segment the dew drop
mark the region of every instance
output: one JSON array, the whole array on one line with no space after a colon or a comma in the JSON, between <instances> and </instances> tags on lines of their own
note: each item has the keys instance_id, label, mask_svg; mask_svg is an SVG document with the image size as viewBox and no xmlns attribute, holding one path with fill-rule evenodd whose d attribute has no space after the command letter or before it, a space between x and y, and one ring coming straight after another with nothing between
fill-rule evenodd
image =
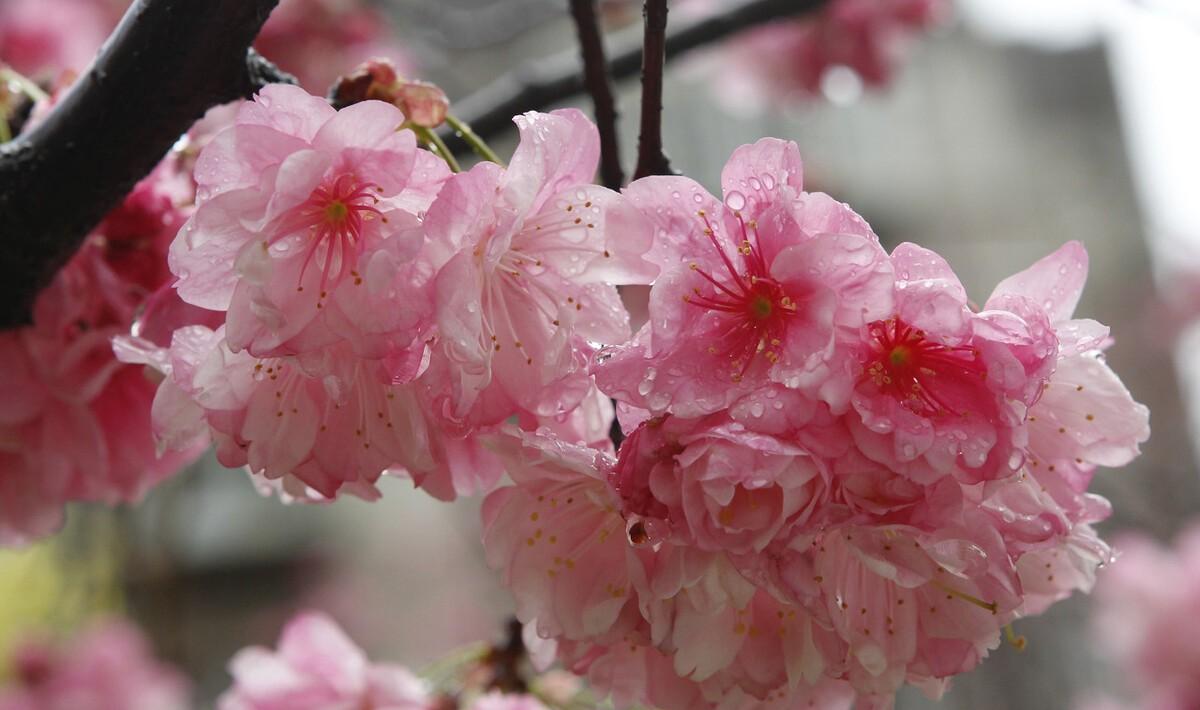
<instances>
[{"instance_id":1,"label":"dew drop","mask_svg":"<svg viewBox=\"0 0 1200 710\"><path fill-rule=\"evenodd\" d=\"M732 191L725 197L725 206L732 210L740 210L744 208L746 204L745 196L741 193L736 191Z\"/></svg>"}]
</instances>

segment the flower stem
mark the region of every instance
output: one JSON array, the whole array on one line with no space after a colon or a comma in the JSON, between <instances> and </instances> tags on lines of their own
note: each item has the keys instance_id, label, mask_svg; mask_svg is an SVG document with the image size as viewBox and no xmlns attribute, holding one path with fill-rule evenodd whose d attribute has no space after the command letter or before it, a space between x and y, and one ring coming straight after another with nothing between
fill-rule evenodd
<instances>
[{"instance_id":1,"label":"flower stem","mask_svg":"<svg viewBox=\"0 0 1200 710\"><path fill-rule=\"evenodd\" d=\"M461 172L462 168L444 142L436 133L428 128L421 126L411 125L410 127L422 142L429 146L432 151L444 159L450 168L452 172L457 173Z\"/></svg>"},{"instance_id":2,"label":"flower stem","mask_svg":"<svg viewBox=\"0 0 1200 710\"><path fill-rule=\"evenodd\" d=\"M483 139L474 132L468 124L451 114L447 114L446 121L450 126L464 141L468 143L477 155L484 160L504 166L503 162Z\"/></svg>"},{"instance_id":3,"label":"flower stem","mask_svg":"<svg viewBox=\"0 0 1200 710\"><path fill-rule=\"evenodd\" d=\"M0 81L16 84L19 89L33 101L44 101L49 98L48 94L35 83L19 73L6 66L0 69Z\"/></svg>"},{"instance_id":4,"label":"flower stem","mask_svg":"<svg viewBox=\"0 0 1200 710\"><path fill-rule=\"evenodd\" d=\"M434 661L422 669L418 674L436 685L442 685L461 668L469 664L481 661L487 654L490 649L489 644L478 642L460 648L441 658Z\"/></svg>"}]
</instances>

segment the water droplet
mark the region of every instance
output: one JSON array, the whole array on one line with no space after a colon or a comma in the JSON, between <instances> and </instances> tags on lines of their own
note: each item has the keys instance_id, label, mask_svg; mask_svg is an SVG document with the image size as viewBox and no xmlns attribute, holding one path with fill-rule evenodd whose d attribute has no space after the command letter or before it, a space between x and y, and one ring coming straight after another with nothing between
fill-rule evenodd
<instances>
[{"instance_id":1,"label":"water droplet","mask_svg":"<svg viewBox=\"0 0 1200 710\"><path fill-rule=\"evenodd\" d=\"M762 176L762 181L763 187L767 190L773 190L776 184L775 177L770 173L764 173Z\"/></svg>"},{"instance_id":2,"label":"water droplet","mask_svg":"<svg viewBox=\"0 0 1200 710\"><path fill-rule=\"evenodd\" d=\"M740 210L744 208L746 204L745 196L741 193L736 191L732 191L725 197L725 205L732 210Z\"/></svg>"}]
</instances>

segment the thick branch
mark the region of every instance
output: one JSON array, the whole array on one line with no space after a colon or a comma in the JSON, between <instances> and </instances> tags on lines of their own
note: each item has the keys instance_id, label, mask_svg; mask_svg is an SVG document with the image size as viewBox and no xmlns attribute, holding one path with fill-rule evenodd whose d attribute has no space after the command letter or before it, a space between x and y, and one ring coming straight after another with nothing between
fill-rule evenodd
<instances>
[{"instance_id":1,"label":"thick branch","mask_svg":"<svg viewBox=\"0 0 1200 710\"><path fill-rule=\"evenodd\" d=\"M477 92L454 104L456 115L471 124L477 133L486 138L511 127L511 116L530 110L542 109L584 91L583 81L578 72L577 56L573 51L528 63ZM740 31L777 19L811 13L827 5L830 0L739 0L735 4L711 16L679 23L666 37L665 52L668 61L688 51L723 39ZM610 76L618 80L635 76L641 68L642 48L642 32L634 32L619 38L609 63Z\"/></svg>"},{"instance_id":2,"label":"thick branch","mask_svg":"<svg viewBox=\"0 0 1200 710\"><path fill-rule=\"evenodd\" d=\"M624 182L624 174L621 165L617 131L618 114L611 80L609 76L602 35L596 15L596 0L570 0L571 12L576 24L584 68L583 82L594 103L594 112L599 132L601 147L600 173L603 185L611 189L620 189Z\"/></svg>"},{"instance_id":3,"label":"thick branch","mask_svg":"<svg viewBox=\"0 0 1200 710\"><path fill-rule=\"evenodd\" d=\"M82 75L44 122L0 148L0 239L5 257L0 265L0 329L29 322L32 303L40 290L79 247L86 234L153 168L172 145L209 107L249 95L267 83L291 79L248 48L278 0L136 0L104 47L90 70Z\"/></svg>"},{"instance_id":4,"label":"thick branch","mask_svg":"<svg viewBox=\"0 0 1200 710\"><path fill-rule=\"evenodd\" d=\"M665 49L668 9L668 0L646 0L644 7L644 37L642 61L642 98L637 162L634 179L652 175L667 175L672 173L669 161L663 150L662 123L662 103L666 56Z\"/></svg>"}]
</instances>

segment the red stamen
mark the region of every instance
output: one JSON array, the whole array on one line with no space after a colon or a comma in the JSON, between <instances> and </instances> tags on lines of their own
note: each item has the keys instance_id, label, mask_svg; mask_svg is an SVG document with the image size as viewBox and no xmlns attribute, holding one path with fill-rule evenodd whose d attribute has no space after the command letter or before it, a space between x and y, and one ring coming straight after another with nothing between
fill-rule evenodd
<instances>
[{"instance_id":1,"label":"red stamen","mask_svg":"<svg viewBox=\"0 0 1200 710\"><path fill-rule=\"evenodd\" d=\"M781 284L770 276L769 269L758 243L757 226L754 222L746 223L738 213L737 218L743 237L739 250L743 269L739 269L716 236L716 230L704 212L700 212L705 235L719 256L725 272L720 278L704 271L694 264L690 267L712 287L706 291L694 286L692 295L683 297L689 304L720 314L725 321L710 352L726 354L731 363L733 380L739 380L753 364L755 355L762 353L771 364L777 361L789 318L795 313L795 305Z\"/></svg>"},{"instance_id":2,"label":"red stamen","mask_svg":"<svg viewBox=\"0 0 1200 710\"><path fill-rule=\"evenodd\" d=\"M318 262L322 271L320 286L324 291L331 282L336 282L353 267L352 261L361 254L365 221L375 218L385 219L382 211L374 206L380 201L376 195L380 188L372 183L360 183L354 176L344 174L315 188L307 200L284 216L274 234L268 241L270 245L295 234L307 231L309 235L305 245L306 253L299 278L302 282L310 263Z\"/></svg>"},{"instance_id":3,"label":"red stamen","mask_svg":"<svg viewBox=\"0 0 1200 710\"><path fill-rule=\"evenodd\" d=\"M976 349L971 347L946 345L928 340L924 333L898 319L877 321L868 325L873 354L868 360L860 381L870 380L882 391L894 397L903 405L915 413L927 417L947 414L959 416L963 414L943 396L946 385L976 387L988 373Z\"/></svg>"}]
</instances>

